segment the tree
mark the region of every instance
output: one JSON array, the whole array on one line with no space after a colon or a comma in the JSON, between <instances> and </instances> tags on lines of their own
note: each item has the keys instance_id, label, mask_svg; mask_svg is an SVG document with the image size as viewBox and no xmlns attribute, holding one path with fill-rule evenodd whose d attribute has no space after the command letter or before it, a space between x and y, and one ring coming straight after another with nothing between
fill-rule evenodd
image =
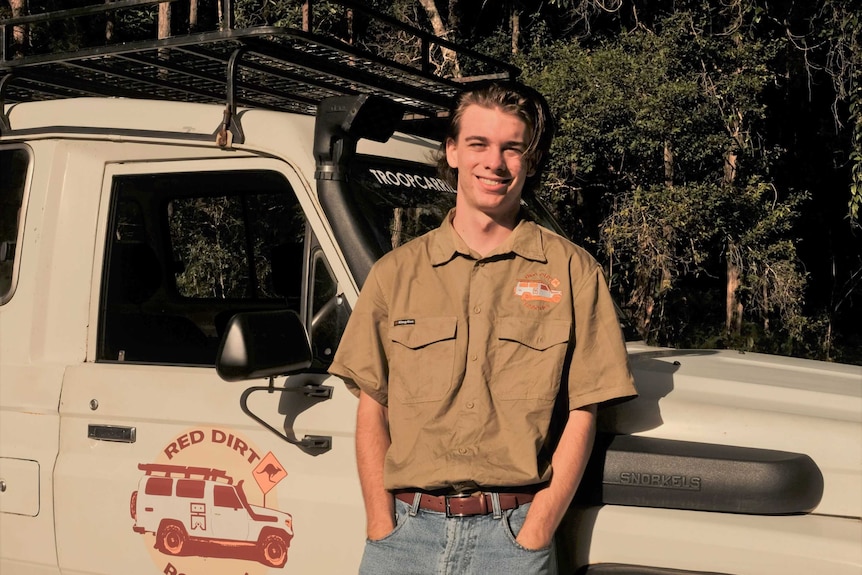
<instances>
[{"instance_id":1,"label":"tree","mask_svg":"<svg viewBox=\"0 0 862 575\"><path fill-rule=\"evenodd\" d=\"M13 52L15 56L23 56L26 52L29 42L29 29L25 26L13 26L12 35ZM11 15L13 18L23 16L28 14L28 0L8 0L9 6L11 10Z\"/></svg>"},{"instance_id":2,"label":"tree","mask_svg":"<svg viewBox=\"0 0 862 575\"><path fill-rule=\"evenodd\" d=\"M781 329L799 320L800 310L787 302L800 294L804 281L793 246L792 226L801 196L789 193L777 197L770 176L771 150L755 147L764 117L764 89L775 76L766 64L775 54L774 42L741 42L737 37L709 33L707 19L695 12L677 12L657 21L653 29L637 28L628 34L588 48L568 40L533 53L523 66L527 70L541 70L525 78L549 97L561 127L552 155L552 171L544 192L566 223L607 259L611 281L645 338L669 344L689 335L691 317L716 317L718 298L694 298L680 292L703 289L714 292L723 261L727 273L726 292L736 313L730 335L741 335L745 303L752 305L746 313L768 329ZM596 214L604 214L598 238L594 232ZM700 305L714 305L705 316Z\"/></svg>"}]
</instances>

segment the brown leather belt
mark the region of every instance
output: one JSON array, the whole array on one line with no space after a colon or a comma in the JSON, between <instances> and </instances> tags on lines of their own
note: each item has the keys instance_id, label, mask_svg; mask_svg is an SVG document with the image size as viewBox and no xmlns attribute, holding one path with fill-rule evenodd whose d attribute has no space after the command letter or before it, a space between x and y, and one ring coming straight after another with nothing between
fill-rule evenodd
<instances>
[{"instance_id":1,"label":"brown leather belt","mask_svg":"<svg viewBox=\"0 0 862 575\"><path fill-rule=\"evenodd\" d=\"M426 493L421 493L419 508L446 514L447 517L462 517L488 514L493 513L492 494L484 492L478 492L467 494L434 496ZM534 493L513 493L506 492L499 493L500 505L502 511L513 509L532 501L534 497ZM408 504L413 505L416 492L398 492L395 497Z\"/></svg>"}]
</instances>

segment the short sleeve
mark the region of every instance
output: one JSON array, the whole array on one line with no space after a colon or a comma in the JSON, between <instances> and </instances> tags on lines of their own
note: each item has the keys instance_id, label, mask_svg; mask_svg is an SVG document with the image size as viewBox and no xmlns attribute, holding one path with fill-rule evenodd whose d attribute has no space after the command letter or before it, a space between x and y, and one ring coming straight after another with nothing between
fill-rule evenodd
<instances>
[{"instance_id":1,"label":"short sleeve","mask_svg":"<svg viewBox=\"0 0 862 575\"><path fill-rule=\"evenodd\" d=\"M372 268L359 297L356 307L352 312L333 361L328 372L343 379L351 392L358 396L361 390L383 405L388 405L388 365L385 336L388 324L388 304L380 284L380 268L379 263Z\"/></svg>"},{"instance_id":2,"label":"short sleeve","mask_svg":"<svg viewBox=\"0 0 862 575\"><path fill-rule=\"evenodd\" d=\"M568 366L569 408L574 409L587 405L631 397L637 394L629 367L627 354L616 310L600 267L595 264L583 272L572 268L572 278L583 278L573 289L575 325L575 339L571 362Z\"/></svg>"}]
</instances>

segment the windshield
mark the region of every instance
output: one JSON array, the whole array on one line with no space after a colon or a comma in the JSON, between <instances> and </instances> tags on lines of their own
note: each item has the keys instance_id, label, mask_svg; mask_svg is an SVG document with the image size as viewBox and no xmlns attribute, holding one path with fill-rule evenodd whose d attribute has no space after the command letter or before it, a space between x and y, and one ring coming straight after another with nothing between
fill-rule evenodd
<instances>
[{"instance_id":1,"label":"windshield","mask_svg":"<svg viewBox=\"0 0 862 575\"><path fill-rule=\"evenodd\" d=\"M359 205L361 213L368 223L374 235L380 253L385 253L439 226L445 216L455 204L456 191L447 183L438 177L435 167L430 165L368 156L359 156L352 165L350 181L351 190ZM521 202L528 218L562 235L561 229L539 202Z\"/></svg>"}]
</instances>

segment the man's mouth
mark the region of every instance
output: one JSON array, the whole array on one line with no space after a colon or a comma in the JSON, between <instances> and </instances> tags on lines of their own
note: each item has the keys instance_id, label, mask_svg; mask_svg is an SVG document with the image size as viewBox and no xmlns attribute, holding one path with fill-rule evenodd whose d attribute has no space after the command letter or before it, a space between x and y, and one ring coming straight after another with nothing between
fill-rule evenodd
<instances>
[{"instance_id":1,"label":"man's mouth","mask_svg":"<svg viewBox=\"0 0 862 575\"><path fill-rule=\"evenodd\" d=\"M489 186L494 186L507 185L510 180L506 179L494 179L477 176L477 179L482 183Z\"/></svg>"}]
</instances>

